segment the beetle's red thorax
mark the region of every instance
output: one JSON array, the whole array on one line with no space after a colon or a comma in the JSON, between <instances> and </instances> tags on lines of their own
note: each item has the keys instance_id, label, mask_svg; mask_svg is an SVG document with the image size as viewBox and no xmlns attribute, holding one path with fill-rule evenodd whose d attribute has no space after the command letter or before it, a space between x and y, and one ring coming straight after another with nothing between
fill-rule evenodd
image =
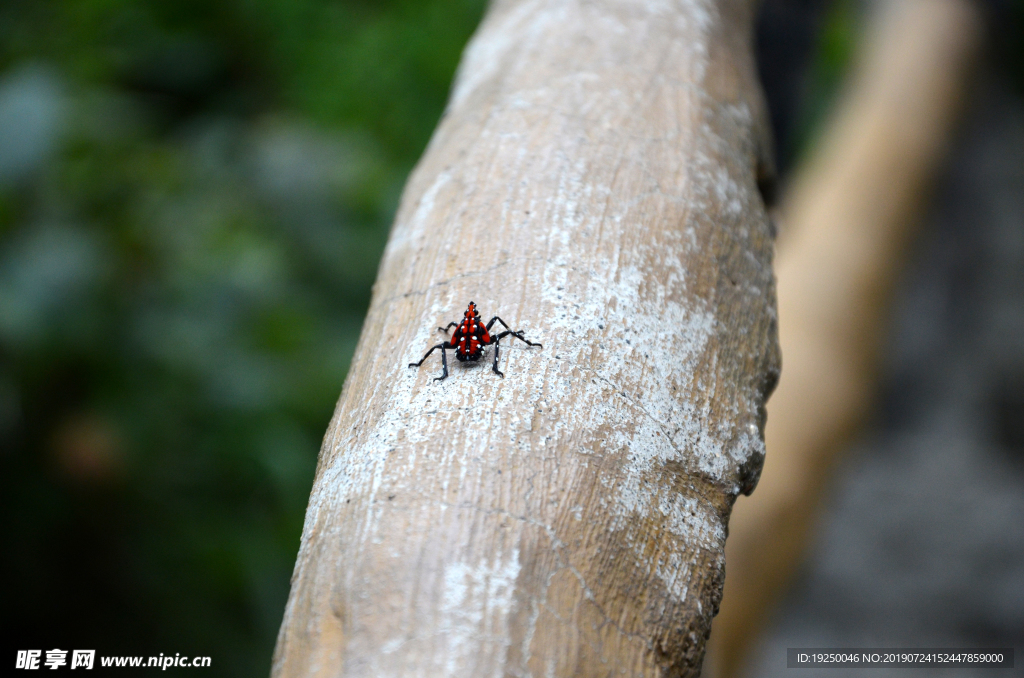
<instances>
[{"instance_id":1,"label":"beetle's red thorax","mask_svg":"<svg viewBox=\"0 0 1024 678\"><path fill-rule=\"evenodd\" d=\"M457 327L451 338L451 343L455 345L458 357L462 359L476 359L480 357L484 347L490 343L490 336L480 318L474 304L470 302L464 315L464 319Z\"/></svg>"}]
</instances>

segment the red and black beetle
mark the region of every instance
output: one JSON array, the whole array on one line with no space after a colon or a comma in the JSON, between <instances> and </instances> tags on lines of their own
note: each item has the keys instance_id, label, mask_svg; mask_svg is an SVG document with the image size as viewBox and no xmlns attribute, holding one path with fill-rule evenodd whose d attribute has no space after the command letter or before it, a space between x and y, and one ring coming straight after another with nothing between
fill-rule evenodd
<instances>
[{"instance_id":1,"label":"red and black beetle","mask_svg":"<svg viewBox=\"0 0 1024 678\"><path fill-rule=\"evenodd\" d=\"M531 346L544 347L539 343L530 342L522 336L522 331L513 331L500 317L495 316L485 325L480 319L475 303L470 301L461 323L451 322L445 327L438 327L438 331L447 332L452 326L457 327L449 340L431 347L419 362L410 363L408 367L419 367L433 351L440 348L442 352L443 375L433 380L438 381L448 378L448 369L445 349L455 349L457 360L474 362L479 361L486 346L493 344L495 347L492 371L503 378L504 374L498 370L498 361L500 349L499 340L510 335ZM495 322L500 322L506 330L491 336L490 331Z\"/></svg>"}]
</instances>

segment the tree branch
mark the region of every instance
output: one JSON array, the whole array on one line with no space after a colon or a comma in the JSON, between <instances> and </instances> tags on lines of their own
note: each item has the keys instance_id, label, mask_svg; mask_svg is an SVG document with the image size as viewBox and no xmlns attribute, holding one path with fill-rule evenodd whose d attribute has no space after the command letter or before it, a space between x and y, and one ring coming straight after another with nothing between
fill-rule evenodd
<instances>
[{"instance_id":1,"label":"tree branch","mask_svg":"<svg viewBox=\"0 0 1024 678\"><path fill-rule=\"evenodd\" d=\"M274 676L605 676L693 676L699 672L704 643L721 594L726 521L737 493L754 488L763 458L764 402L777 377L771 230L757 186L768 170L762 108L749 45L751 6L744 0L659 2L551 0L496 2L466 52L447 112L405 191L348 380L324 441L274 663ZM450 360L450 377L441 383L438 351L419 368L406 367L439 341L436 328L459 318L471 299L485 318L498 314L543 349L516 344L502 349L503 380L490 371L487 356L474 368Z\"/></svg>"}]
</instances>

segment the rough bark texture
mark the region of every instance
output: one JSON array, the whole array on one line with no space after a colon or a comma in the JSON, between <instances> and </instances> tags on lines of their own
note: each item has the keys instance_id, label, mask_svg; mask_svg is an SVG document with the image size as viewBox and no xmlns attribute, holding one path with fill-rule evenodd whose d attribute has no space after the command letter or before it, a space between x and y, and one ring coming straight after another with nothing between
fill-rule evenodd
<instances>
[{"instance_id":1,"label":"rough bark texture","mask_svg":"<svg viewBox=\"0 0 1024 678\"><path fill-rule=\"evenodd\" d=\"M352 367L322 449L273 668L274 676L697 676L707 634L721 594L727 518L737 493L754 488L763 459L764 402L777 377L771 228L756 183L764 170L763 112L749 47L751 2L736 1L526 0L495 3L468 49L446 114L406 189ZM441 383L438 353L417 370L406 366L443 337L435 328L459 317L472 299L486 319L496 313L544 348L513 345L502 350L503 380L489 370L490 357L470 368L450 360L451 376Z\"/></svg>"}]
</instances>

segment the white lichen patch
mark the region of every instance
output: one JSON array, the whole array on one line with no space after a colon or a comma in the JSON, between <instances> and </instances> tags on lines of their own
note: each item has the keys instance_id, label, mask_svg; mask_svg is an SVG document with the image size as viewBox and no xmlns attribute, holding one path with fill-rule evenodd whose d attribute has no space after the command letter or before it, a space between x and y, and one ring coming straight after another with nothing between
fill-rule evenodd
<instances>
[{"instance_id":1,"label":"white lichen patch","mask_svg":"<svg viewBox=\"0 0 1024 678\"><path fill-rule=\"evenodd\" d=\"M503 648L508 645L508 618L512 603L515 583L520 571L519 550L515 548L507 554L497 553L492 561L474 564L455 562L445 567L439 617L435 633L439 637L438 647L446 669L444 675L457 676L461 667L472 666L481 641L496 644ZM493 675L498 678L503 674L499 671Z\"/></svg>"},{"instance_id":2,"label":"white lichen patch","mask_svg":"<svg viewBox=\"0 0 1024 678\"><path fill-rule=\"evenodd\" d=\"M384 254L385 258L396 256L400 250L419 243L423 238L430 219L436 209L438 194L451 182L451 175L447 172L440 172L432 183L419 199L411 218L398 220L391 234Z\"/></svg>"}]
</instances>

